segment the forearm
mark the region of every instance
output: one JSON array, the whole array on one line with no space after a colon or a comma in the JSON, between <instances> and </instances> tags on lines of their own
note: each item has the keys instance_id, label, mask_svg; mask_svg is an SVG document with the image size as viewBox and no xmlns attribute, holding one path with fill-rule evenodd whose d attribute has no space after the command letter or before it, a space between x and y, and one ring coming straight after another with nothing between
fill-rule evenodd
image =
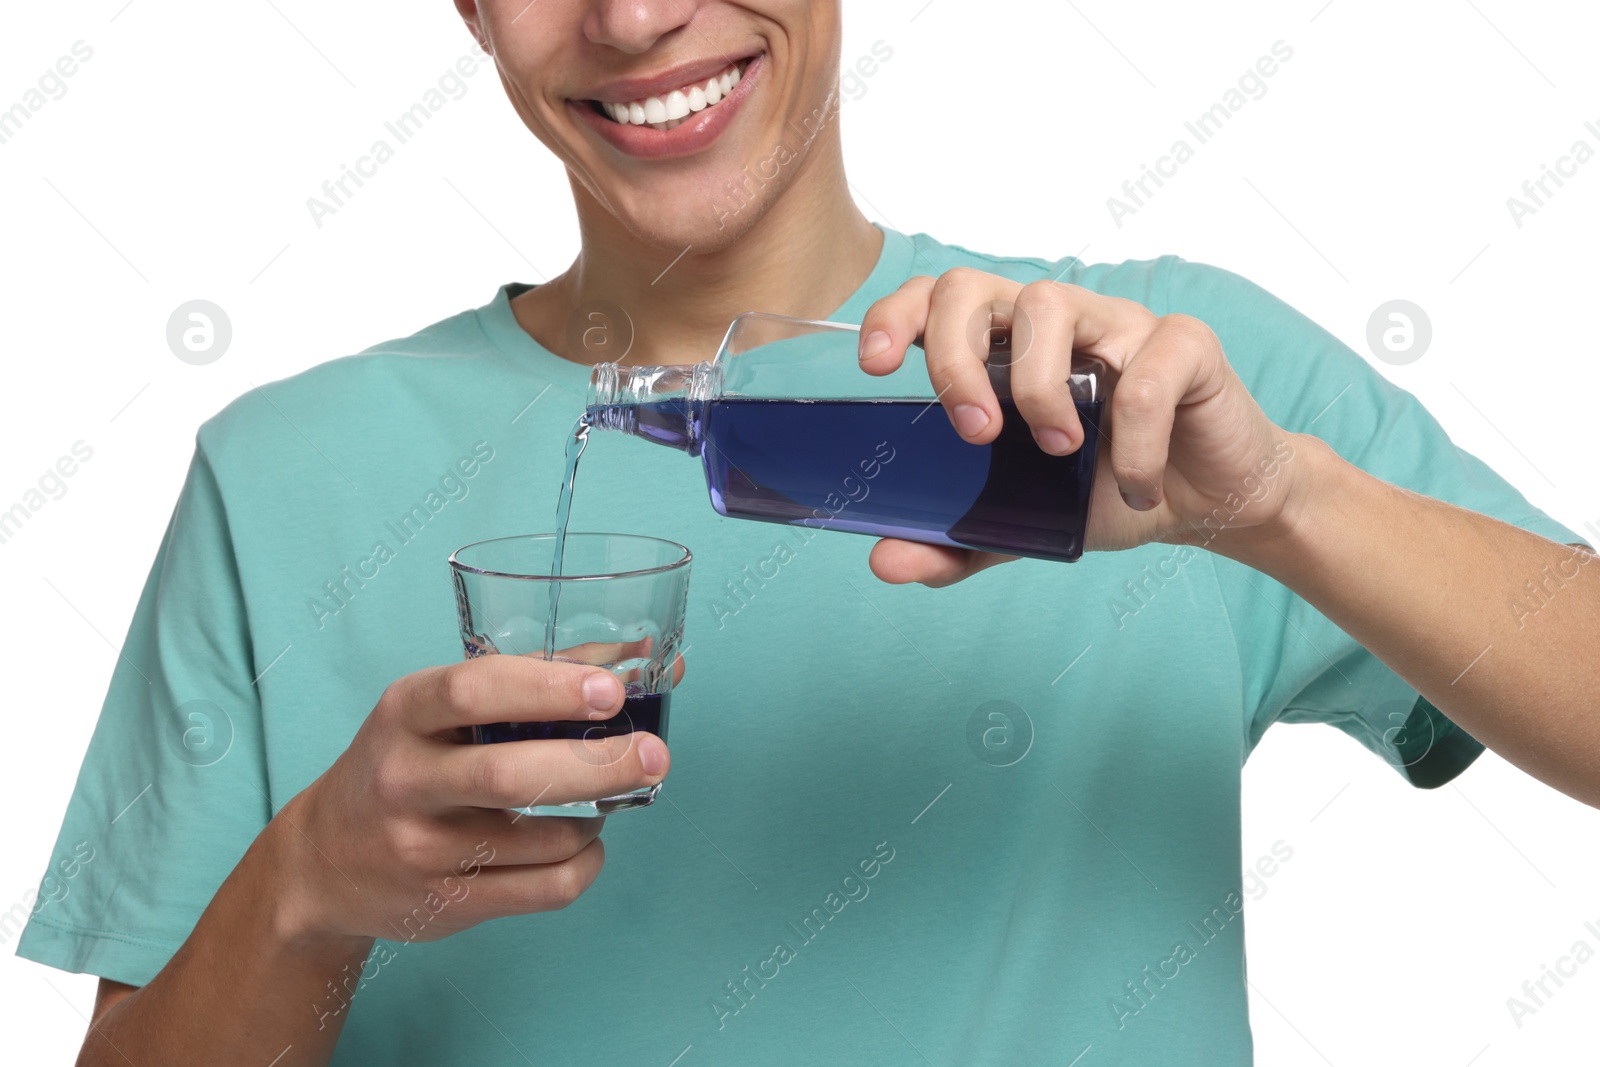
<instances>
[{"instance_id":1,"label":"forearm","mask_svg":"<svg viewBox=\"0 0 1600 1067\"><path fill-rule=\"evenodd\" d=\"M92 1025L78 1063L92 1067L124 1067L128 1063L257 1063L288 1067L327 1064L347 1014L348 976L358 975L373 942L370 938L314 938L301 933L277 885L291 865L281 836L294 830L279 818L258 837L207 907L189 938L151 982L107 1009Z\"/></svg>"},{"instance_id":2,"label":"forearm","mask_svg":"<svg viewBox=\"0 0 1600 1067\"><path fill-rule=\"evenodd\" d=\"M1482 742L1525 770L1580 800L1600 807L1600 558L1580 548L1561 545L1479 514L1396 488L1350 465L1315 438L1295 437L1303 493L1282 528L1230 531L1213 548L1268 575L1292 589L1385 662L1435 706Z\"/></svg>"}]
</instances>

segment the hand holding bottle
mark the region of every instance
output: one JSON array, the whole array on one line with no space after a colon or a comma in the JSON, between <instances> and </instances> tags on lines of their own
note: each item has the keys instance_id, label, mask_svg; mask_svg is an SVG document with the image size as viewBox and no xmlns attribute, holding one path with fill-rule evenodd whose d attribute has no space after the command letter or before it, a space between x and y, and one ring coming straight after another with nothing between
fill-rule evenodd
<instances>
[{"instance_id":1,"label":"hand holding bottle","mask_svg":"<svg viewBox=\"0 0 1600 1067\"><path fill-rule=\"evenodd\" d=\"M1251 528L1293 521L1302 492L1292 461L1298 438L1269 421L1229 364L1213 331L1201 321L1185 315L1158 316L1136 302L1053 281L1021 282L960 267L938 277L916 276L869 308L861 326L861 366L869 375L886 375L901 366L908 344L921 340L934 389L957 432L973 445L991 442L1001 433L1001 408L984 368L987 355L969 336L971 323L985 319L1009 333L1011 395L1042 451L1060 456L1081 448L1085 432L1065 387L1074 351L1097 357L1109 367L1115 379L1085 540L1088 550L1126 549L1149 542L1207 544L1218 535L1216 514L1227 515L1225 536L1245 536ZM874 546L870 565L879 579L944 586L1015 557L888 539Z\"/></svg>"}]
</instances>

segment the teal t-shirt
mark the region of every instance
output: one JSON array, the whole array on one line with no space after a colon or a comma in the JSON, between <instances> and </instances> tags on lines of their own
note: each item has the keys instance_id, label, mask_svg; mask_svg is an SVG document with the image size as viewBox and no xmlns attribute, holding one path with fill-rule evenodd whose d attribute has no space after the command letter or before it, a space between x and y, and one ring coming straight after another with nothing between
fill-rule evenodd
<instances>
[{"instance_id":1,"label":"teal t-shirt","mask_svg":"<svg viewBox=\"0 0 1600 1067\"><path fill-rule=\"evenodd\" d=\"M331 997L305 1010L348 1012L335 1064L1069 1064L1144 1064L1197 1056L1214 1065L1250 1062L1241 893L1240 773L1247 754L1274 721L1336 725L1422 787L1449 780L1482 750L1385 666L1276 581L1205 552L1157 544L1065 564L1019 560L945 590L881 585L866 567L871 538L725 519L713 513L697 461L633 438L597 434L584 458L573 528L645 532L693 548L687 677L673 699L673 770L655 806L608 820L606 869L568 910L496 920L438 942L379 941L349 1008ZM50 864L56 878L77 855L68 889L31 915L18 954L61 968L143 985L168 961L239 857L275 811L331 764L394 678L462 657L445 557L470 540L550 529L564 443L584 401L588 370L545 351L516 324L511 285L481 308L243 395L199 429L193 463L135 614ZM989 256L888 230L876 268L831 318L850 322L909 277L967 266L1025 281L1051 277L1207 321L1265 412L1287 430L1312 432L1385 480L1570 543L1580 541L1450 440L1419 403L1306 318L1240 276L1173 257L1112 265Z\"/></svg>"}]
</instances>

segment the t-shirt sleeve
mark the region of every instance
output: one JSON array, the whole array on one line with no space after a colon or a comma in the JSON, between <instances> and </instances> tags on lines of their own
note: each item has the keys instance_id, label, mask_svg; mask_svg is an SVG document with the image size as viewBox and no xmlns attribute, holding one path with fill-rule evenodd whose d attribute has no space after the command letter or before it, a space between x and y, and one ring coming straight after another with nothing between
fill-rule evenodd
<instances>
[{"instance_id":1,"label":"t-shirt sleeve","mask_svg":"<svg viewBox=\"0 0 1600 1067\"><path fill-rule=\"evenodd\" d=\"M223 497L211 464L198 440L193 460L138 603L31 914L17 946L17 955L69 971L90 973L135 985L147 984L186 939L207 903L269 818L253 652ZM117 565L109 555L100 565Z\"/></svg>"},{"instance_id":2,"label":"t-shirt sleeve","mask_svg":"<svg viewBox=\"0 0 1600 1067\"><path fill-rule=\"evenodd\" d=\"M1583 543L1583 539L1533 506L1518 491L1477 458L1457 447L1415 397L1390 383L1337 338L1265 290L1227 271L1170 257L1162 262L1167 274L1165 313L1184 313L1205 321L1220 338L1226 355L1267 415L1287 430L1318 436L1354 465L1394 485L1485 514L1563 544ZM1318 722L1337 726L1419 786L1431 788L1452 779L1482 752L1483 746L1417 694L1411 686L1319 612L1280 583L1233 561L1210 554L1244 672L1247 753L1273 722Z\"/></svg>"}]
</instances>

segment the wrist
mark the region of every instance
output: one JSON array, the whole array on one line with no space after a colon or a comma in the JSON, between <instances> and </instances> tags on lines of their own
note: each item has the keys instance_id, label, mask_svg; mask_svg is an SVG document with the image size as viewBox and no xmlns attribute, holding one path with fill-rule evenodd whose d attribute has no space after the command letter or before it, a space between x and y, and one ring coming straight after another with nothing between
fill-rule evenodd
<instances>
[{"instance_id":1,"label":"wrist","mask_svg":"<svg viewBox=\"0 0 1600 1067\"><path fill-rule=\"evenodd\" d=\"M1288 434L1286 438L1293 455L1281 466L1286 478L1278 508L1261 522L1228 530L1208 545L1212 551L1280 579L1289 567L1307 565L1315 557L1318 536L1326 533L1337 520L1352 513L1349 504L1350 476L1358 471L1322 440L1307 434Z\"/></svg>"},{"instance_id":2,"label":"wrist","mask_svg":"<svg viewBox=\"0 0 1600 1067\"><path fill-rule=\"evenodd\" d=\"M327 900L340 894L321 891L313 874L318 863L327 868L331 863L304 834L301 816L304 792L291 799L265 827L239 865L248 869L249 882L256 890L256 903L273 943L283 951L341 956L356 952L365 955L374 938L342 929L325 914Z\"/></svg>"}]
</instances>

